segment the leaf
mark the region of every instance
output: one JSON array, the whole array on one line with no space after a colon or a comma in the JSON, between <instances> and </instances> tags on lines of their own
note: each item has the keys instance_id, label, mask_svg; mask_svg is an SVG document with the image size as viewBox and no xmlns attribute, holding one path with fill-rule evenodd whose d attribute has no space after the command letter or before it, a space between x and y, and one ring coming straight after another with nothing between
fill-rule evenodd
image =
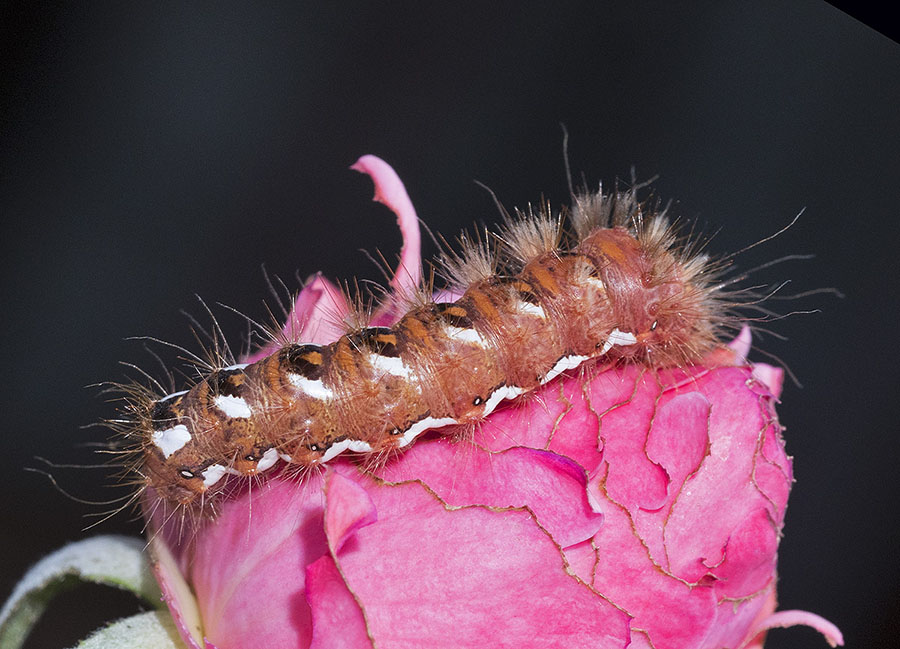
<instances>
[{"instance_id":1,"label":"leaf","mask_svg":"<svg viewBox=\"0 0 900 649\"><path fill-rule=\"evenodd\" d=\"M96 632L77 645L76 649L180 649L184 648L171 616L167 611L151 611L138 614L118 621Z\"/></svg>"},{"instance_id":2,"label":"leaf","mask_svg":"<svg viewBox=\"0 0 900 649\"><path fill-rule=\"evenodd\" d=\"M82 581L113 586L130 591L154 607L162 608L161 595L143 550L144 540L129 537L109 535L91 538L68 545L41 560L31 568L17 585L0 612L0 648L15 649L21 646L33 626L56 594L73 587Z\"/></svg>"}]
</instances>

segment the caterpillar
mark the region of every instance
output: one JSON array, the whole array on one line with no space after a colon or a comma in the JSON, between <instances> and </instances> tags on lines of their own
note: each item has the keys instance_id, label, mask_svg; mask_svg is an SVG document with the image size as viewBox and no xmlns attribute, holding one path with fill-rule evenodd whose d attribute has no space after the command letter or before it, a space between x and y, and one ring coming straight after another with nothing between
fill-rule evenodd
<instances>
[{"instance_id":1,"label":"caterpillar","mask_svg":"<svg viewBox=\"0 0 900 649\"><path fill-rule=\"evenodd\" d=\"M231 476L260 477L281 462L301 470L322 465L344 452L379 458L401 451L427 431L453 431L453 426L472 424L567 372L590 365L640 364L652 369L696 363L718 345L734 320L735 295L720 278L724 264L696 251L697 244L669 224L665 211L638 199L636 189L574 193L571 208L554 213L547 205L508 215L498 234L473 242L467 238L462 253L444 253L437 266L450 285L452 300L436 302L429 287L404 297L404 312L391 322L353 328L328 345L286 339L257 361L215 369L184 391L130 400L129 437L137 461L133 471L142 488L151 488L162 502L174 508L207 508Z\"/></svg>"}]
</instances>

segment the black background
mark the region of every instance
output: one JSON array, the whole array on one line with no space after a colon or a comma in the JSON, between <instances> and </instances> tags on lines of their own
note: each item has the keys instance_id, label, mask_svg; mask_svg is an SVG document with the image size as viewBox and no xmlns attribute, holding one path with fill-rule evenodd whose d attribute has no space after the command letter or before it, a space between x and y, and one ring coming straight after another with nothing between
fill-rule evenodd
<instances>
[{"instance_id":1,"label":"black background","mask_svg":"<svg viewBox=\"0 0 900 649\"><path fill-rule=\"evenodd\" d=\"M409 4L343 3L322 7L94 3L57 9L4 7L0 209L2 213L2 457L1 598L30 564L68 540L80 539L89 507L67 500L39 475L22 471L40 455L58 462L92 461L84 443L104 439L102 429L78 427L111 415L114 409L89 384L125 376L119 360L155 367L133 335L151 335L196 349L181 309L202 316L195 294L264 319L266 291L261 265L296 289L295 273L382 279L361 248L392 258L401 243L391 213L371 201L371 181L346 169L360 154L375 153L395 165L425 223L445 235L498 218L490 198L473 180L485 182L510 207L547 197L558 205L567 200L559 121L570 129L572 167L591 181L659 174L655 192L716 235L710 250L729 253L775 232L805 206L804 216L786 234L738 258L745 269L791 253L816 253L815 260L789 263L759 274L761 281L793 280L790 290L837 286L847 298L824 295L776 305L782 310L820 308L820 314L790 317L771 326L790 340L763 339L759 347L783 358L805 386L787 385L780 411L797 478L780 553L780 607L812 609L841 625L851 646L887 646L900 632L897 458L897 210L900 204L900 46L827 4L806 2L637 3L475 4L446 10ZM54 606L29 646L65 647L110 616L127 614L138 606L120 593L87 587ZM65 490L84 498L107 498L101 471L53 470ZM825 647L815 632L772 631L768 647ZM141 526L122 514L89 533L138 533ZM231 340L239 342L243 326L238 316L216 309Z\"/></svg>"}]
</instances>

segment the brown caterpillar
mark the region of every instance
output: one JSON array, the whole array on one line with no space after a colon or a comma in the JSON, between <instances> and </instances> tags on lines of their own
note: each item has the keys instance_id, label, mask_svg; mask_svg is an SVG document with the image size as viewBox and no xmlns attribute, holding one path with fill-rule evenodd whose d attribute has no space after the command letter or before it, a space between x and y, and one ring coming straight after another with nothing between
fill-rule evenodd
<instances>
[{"instance_id":1,"label":"brown caterpillar","mask_svg":"<svg viewBox=\"0 0 900 649\"><path fill-rule=\"evenodd\" d=\"M679 238L664 216L638 201L634 190L577 194L568 215L572 232L566 233L548 207L511 217L497 236L497 251L487 244L469 245L462 254L446 254L441 264L458 300L435 304L428 289L408 301L409 310L391 326L354 329L327 346L288 342L261 361L216 370L185 391L132 403L137 426L128 435L138 439L138 480L171 507L205 507L223 487L226 475L257 476L283 461L300 468L321 465L344 451L381 456L409 445L422 433L454 424L474 424L498 407L587 362L636 363L653 368L694 363L715 347L732 320L733 296L718 279L722 265L694 252L691 242Z\"/></svg>"}]
</instances>

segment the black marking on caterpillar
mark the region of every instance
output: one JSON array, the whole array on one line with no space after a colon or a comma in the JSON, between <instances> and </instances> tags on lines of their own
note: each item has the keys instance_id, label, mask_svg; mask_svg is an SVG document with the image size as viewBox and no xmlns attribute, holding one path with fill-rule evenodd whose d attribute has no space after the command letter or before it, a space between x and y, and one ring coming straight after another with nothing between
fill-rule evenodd
<instances>
[{"instance_id":1,"label":"black marking on caterpillar","mask_svg":"<svg viewBox=\"0 0 900 649\"><path fill-rule=\"evenodd\" d=\"M392 325L351 330L327 346L289 340L263 359L210 372L188 389L162 396L134 388L129 395L130 425L118 424L135 459L131 478L141 489L152 488L161 503L183 511L211 513L228 476L260 476L281 462L303 470L322 465L345 451L381 457L409 446L424 432L480 421L495 409L587 363L640 364L653 369L695 363L722 342L725 332L736 327L735 308L747 303L749 293L728 289L735 281L720 281L726 263L697 253L695 243L680 237L663 214L637 200L635 190L577 194L568 215L572 232L566 232L548 206L509 218L496 238L497 249L462 238L464 251L446 254L440 262L445 279L458 293L456 301L435 303L427 286L408 301L408 310Z\"/></svg>"}]
</instances>

